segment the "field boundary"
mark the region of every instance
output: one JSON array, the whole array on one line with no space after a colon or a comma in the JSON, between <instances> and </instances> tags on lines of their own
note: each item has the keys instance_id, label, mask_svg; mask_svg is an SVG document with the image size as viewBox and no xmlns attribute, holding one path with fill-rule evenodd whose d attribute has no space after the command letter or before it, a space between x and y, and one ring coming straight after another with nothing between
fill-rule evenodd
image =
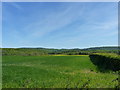
<instances>
[{"instance_id":1,"label":"field boundary","mask_svg":"<svg viewBox=\"0 0 120 90\"><path fill-rule=\"evenodd\" d=\"M98 68L103 68L101 69L108 70L119 71L120 69L120 59L117 57L120 57L116 55L115 57L114 53L112 56L112 54L108 55L106 54L102 54L98 53L100 54L96 53L98 54L92 54L89 56L91 61L94 62L92 63L98 66Z\"/></svg>"}]
</instances>

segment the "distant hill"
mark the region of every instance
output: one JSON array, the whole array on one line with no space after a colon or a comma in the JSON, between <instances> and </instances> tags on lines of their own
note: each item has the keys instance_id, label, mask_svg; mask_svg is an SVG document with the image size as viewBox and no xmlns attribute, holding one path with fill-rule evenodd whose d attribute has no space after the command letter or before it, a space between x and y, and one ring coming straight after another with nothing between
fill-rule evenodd
<instances>
[{"instance_id":1,"label":"distant hill","mask_svg":"<svg viewBox=\"0 0 120 90\"><path fill-rule=\"evenodd\" d=\"M44 48L40 47L40 48L38 47L34 48L30 47L32 48L27 47L17 48L2 48L2 55L19 55L28 56L28 55L32 56L47 55L55 55L59 54L68 55L83 55L87 54L88 55L92 53L117 53L117 54L119 53L117 45L116 47L114 46L115 47L109 46L111 47L95 47L83 49L76 48L72 49L60 49L48 48Z\"/></svg>"},{"instance_id":2,"label":"distant hill","mask_svg":"<svg viewBox=\"0 0 120 90\"><path fill-rule=\"evenodd\" d=\"M65 48L63 49L50 48L36 47L32 48L34 47L22 47L18 49L41 49L54 50L118 50L118 46L104 46L102 47L93 47L81 49L80 48L66 49ZM17 49L17 48L16 47L16 49Z\"/></svg>"},{"instance_id":3,"label":"distant hill","mask_svg":"<svg viewBox=\"0 0 120 90\"><path fill-rule=\"evenodd\" d=\"M94 47L83 49L84 50L118 50L120 49L116 46L107 46L105 47Z\"/></svg>"}]
</instances>

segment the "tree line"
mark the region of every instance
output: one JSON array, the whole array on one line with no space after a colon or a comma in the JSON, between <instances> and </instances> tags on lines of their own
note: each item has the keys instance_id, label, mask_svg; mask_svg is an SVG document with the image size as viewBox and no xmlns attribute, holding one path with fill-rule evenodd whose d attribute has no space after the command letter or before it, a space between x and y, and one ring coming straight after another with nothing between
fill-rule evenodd
<instances>
[{"instance_id":1,"label":"tree line","mask_svg":"<svg viewBox=\"0 0 120 90\"><path fill-rule=\"evenodd\" d=\"M1 48L3 57L5 55L17 55L30 56L34 56L49 55L89 55L93 53L114 53L119 54L119 50L118 47L96 47L98 48L94 47L94 48L81 49L77 48L73 49L60 49L46 48Z\"/></svg>"}]
</instances>

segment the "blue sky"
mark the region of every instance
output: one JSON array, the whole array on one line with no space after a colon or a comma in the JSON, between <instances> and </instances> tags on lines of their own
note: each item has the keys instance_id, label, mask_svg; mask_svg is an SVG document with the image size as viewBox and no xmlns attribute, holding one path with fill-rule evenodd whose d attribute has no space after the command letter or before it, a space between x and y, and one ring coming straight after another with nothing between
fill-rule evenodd
<instances>
[{"instance_id":1,"label":"blue sky","mask_svg":"<svg viewBox=\"0 0 120 90\"><path fill-rule=\"evenodd\" d=\"M101 46L114 46L118 44L118 11L117 2L105 2L102 3L98 2L88 2L84 3L82 2L76 3L70 2L72 3L66 2L15 2L17 3L10 2L12 3L8 2L7 3L3 3L2 11L2 22L3 26L2 37L2 47L39 47L60 48L83 48Z\"/></svg>"}]
</instances>

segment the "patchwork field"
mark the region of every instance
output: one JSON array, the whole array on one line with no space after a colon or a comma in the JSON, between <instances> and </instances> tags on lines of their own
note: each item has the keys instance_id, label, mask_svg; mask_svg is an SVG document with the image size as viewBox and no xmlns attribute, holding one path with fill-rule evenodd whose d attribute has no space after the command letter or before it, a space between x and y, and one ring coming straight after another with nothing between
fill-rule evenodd
<instances>
[{"instance_id":1,"label":"patchwork field","mask_svg":"<svg viewBox=\"0 0 120 90\"><path fill-rule=\"evenodd\" d=\"M60 56L3 56L3 63L2 67L3 71L3 84L3 88L114 88L118 85L118 81L116 80L115 80L118 76L116 73L112 72L112 71L108 73L108 72L105 73L99 72L98 68L91 62L89 57L88 55L70 56L64 56L58 55Z\"/></svg>"}]
</instances>

